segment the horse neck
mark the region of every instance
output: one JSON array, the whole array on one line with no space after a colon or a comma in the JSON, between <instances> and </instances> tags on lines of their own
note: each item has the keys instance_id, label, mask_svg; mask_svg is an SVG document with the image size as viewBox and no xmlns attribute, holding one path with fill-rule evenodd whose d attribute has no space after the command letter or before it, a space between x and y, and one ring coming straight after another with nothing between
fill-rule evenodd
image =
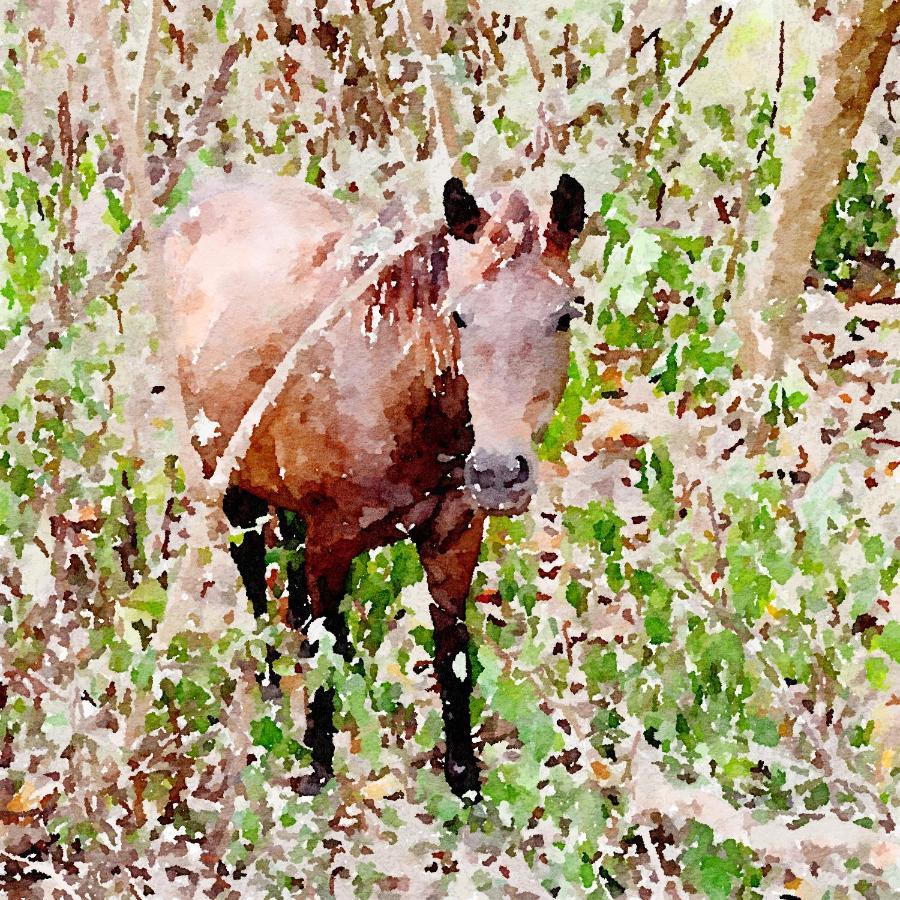
<instances>
[{"instance_id":1,"label":"horse neck","mask_svg":"<svg viewBox=\"0 0 900 900\"><path fill-rule=\"evenodd\" d=\"M456 348L453 333L441 307L448 291L448 244L445 230L436 230L423 236L413 249L382 269L376 282L364 295L365 308L364 331L373 343L383 338L387 328L395 335L406 354L412 354L423 362L423 375L427 378L456 368Z\"/></svg>"},{"instance_id":2,"label":"horse neck","mask_svg":"<svg viewBox=\"0 0 900 900\"><path fill-rule=\"evenodd\" d=\"M384 319L392 312L410 321L417 310L423 312L436 311L445 296L448 284L447 277L448 248L445 234L441 230L424 235L413 249L409 250L398 259L383 268L376 282L365 294L370 314L367 318L367 331L378 312Z\"/></svg>"}]
</instances>

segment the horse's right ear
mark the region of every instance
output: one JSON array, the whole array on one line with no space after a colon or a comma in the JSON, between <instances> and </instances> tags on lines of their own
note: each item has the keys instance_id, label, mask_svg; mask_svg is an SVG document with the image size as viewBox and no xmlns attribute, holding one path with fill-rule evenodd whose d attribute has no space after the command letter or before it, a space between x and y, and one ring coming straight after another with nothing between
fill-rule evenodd
<instances>
[{"instance_id":1,"label":"horse's right ear","mask_svg":"<svg viewBox=\"0 0 900 900\"><path fill-rule=\"evenodd\" d=\"M471 243L475 243L477 231L482 223L483 214L473 196L466 191L462 181L455 177L448 180L444 186L443 193L443 200L444 212L449 232L456 238Z\"/></svg>"},{"instance_id":2,"label":"horse's right ear","mask_svg":"<svg viewBox=\"0 0 900 900\"><path fill-rule=\"evenodd\" d=\"M570 246L583 229L586 221L585 200L585 192L583 187L576 179L564 173L560 178L556 189L551 192L552 202L549 221L544 234L546 242L545 254L567 259Z\"/></svg>"}]
</instances>

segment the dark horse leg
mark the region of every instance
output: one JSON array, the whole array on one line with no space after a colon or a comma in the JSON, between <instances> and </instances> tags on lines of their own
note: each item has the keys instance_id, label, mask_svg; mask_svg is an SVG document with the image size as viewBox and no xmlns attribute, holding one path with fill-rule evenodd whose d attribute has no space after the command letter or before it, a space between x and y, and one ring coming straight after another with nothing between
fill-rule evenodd
<instances>
[{"instance_id":1,"label":"dark horse leg","mask_svg":"<svg viewBox=\"0 0 900 900\"><path fill-rule=\"evenodd\" d=\"M349 662L353 655L346 619L340 608L346 589L352 555L314 547L312 552L307 551L306 565L309 593L309 608L313 619L322 619L326 629L335 637L334 650ZM312 753L313 769L311 776L294 780L295 789L302 794L317 794L333 775L334 739L336 732L334 722L335 690L325 685L317 690L310 704L305 740Z\"/></svg>"},{"instance_id":2,"label":"dark horse leg","mask_svg":"<svg viewBox=\"0 0 900 900\"><path fill-rule=\"evenodd\" d=\"M287 571L288 601L291 627L306 634L311 620L311 612L306 574L305 556L306 526L300 514L278 508L277 512L283 548L288 551Z\"/></svg>"},{"instance_id":3,"label":"dark horse leg","mask_svg":"<svg viewBox=\"0 0 900 900\"><path fill-rule=\"evenodd\" d=\"M231 544L230 551L243 581L246 593L251 602L255 616L259 618L265 614L267 594L265 575L265 549L264 538L260 531L254 529L259 519L266 515L268 511L267 502L236 486L230 486L225 493L223 501L223 510L229 522L233 528L245 530L240 544Z\"/></svg>"},{"instance_id":4,"label":"dark horse leg","mask_svg":"<svg viewBox=\"0 0 900 900\"><path fill-rule=\"evenodd\" d=\"M223 510L233 528L245 529L241 543L231 545L230 552L243 581L246 593L251 602L256 619L263 617L267 610L267 587L265 579L265 542L261 530L254 529L259 519L268 514L268 502L238 487L230 486L226 491L223 500ZM266 660L268 681L274 694L278 693L279 678L272 667L278 655L273 647L268 647ZM259 680L265 696L266 689L260 676Z\"/></svg>"},{"instance_id":5,"label":"dark horse leg","mask_svg":"<svg viewBox=\"0 0 900 900\"><path fill-rule=\"evenodd\" d=\"M479 770L473 748L470 718L471 672L468 656L469 635L465 620L466 603L481 542L484 514L473 511L460 495L451 495L443 501L432 521L425 526L417 541L420 556L433 600L430 608L434 629L435 654L434 669L441 701L446 740L445 777L452 791L463 799L476 799L479 792Z\"/></svg>"}]
</instances>

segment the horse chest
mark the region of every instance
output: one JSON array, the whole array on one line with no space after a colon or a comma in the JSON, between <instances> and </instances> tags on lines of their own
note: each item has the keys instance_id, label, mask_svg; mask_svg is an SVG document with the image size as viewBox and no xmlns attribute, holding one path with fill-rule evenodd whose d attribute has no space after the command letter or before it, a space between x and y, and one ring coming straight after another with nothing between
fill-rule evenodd
<instances>
[{"instance_id":1,"label":"horse chest","mask_svg":"<svg viewBox=\"0 0 900 900\"><path fill-rule=\"evenodd\" d=\"M239 484L275 503L301 512L314 504L317 516L329 515L340 522L342 529L375 527L376 523L413 524L432 496L459 486L463 461L472 444L464 381L447 373L436 376L419 368L385 367L394 377L373 379L331 375L332 359L293 378L277 405L262 420L238 475Z\"/></svg>"}]
</instances>

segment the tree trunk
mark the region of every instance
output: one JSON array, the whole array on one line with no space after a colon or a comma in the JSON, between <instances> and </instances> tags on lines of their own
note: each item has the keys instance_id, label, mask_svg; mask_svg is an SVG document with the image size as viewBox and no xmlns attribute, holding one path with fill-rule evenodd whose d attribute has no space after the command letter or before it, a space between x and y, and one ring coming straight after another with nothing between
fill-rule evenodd
<instances>
[{"instance_id":1,"label":"tree trunk","mask_svg":"<svg viewBox=\"0 0 900 900\"><path fill-rule=\"evenodd\" d=\"M794 134L784 164L780 186L775 195L770 243L747 267L746 289L736 300L735 325L742 342L739 363L745 374L772 378L780 376L793 348L800 317L798 299L803 291L805 278L828 205L833 201L847 165L848 156L872 95L877 90L900 19L900 0L854 0L846 5L844 18L838 30L835 48L821 64L814 96ZM771 307L776 320L767 326L761 324L759 315ZM788 307L782 314L779 304Z\"/></svg>"}]
</instances>

